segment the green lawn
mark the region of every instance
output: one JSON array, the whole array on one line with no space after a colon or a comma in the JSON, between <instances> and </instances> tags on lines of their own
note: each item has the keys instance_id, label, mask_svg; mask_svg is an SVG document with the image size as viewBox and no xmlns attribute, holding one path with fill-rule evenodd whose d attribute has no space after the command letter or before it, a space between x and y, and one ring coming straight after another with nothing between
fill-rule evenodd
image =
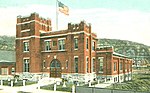
<instances>
[{"instance_id":1,"label":"green lawn","mask_svg":"<svg viewBox=\"0 0 150 93\"><path fill-rule=\"evenodd\" d=\"M14 81L13 83L14 87L17 86L23 86L23 82L24 81L20 80L19 81L15 83ZM11 81L4 80L3 83L4 86L10 86L11 85ZM26 81L26 85L36 84L37 82L30 81Z\"/></svg>"},{"instance_id":2,"label":"green lawn","mask_svg":"<svg viewBox=\"0 0 150 93\"><path fill-rule=\"evenodd\" d=\"M57 85L57 89L55 90L60 91L71 92L72 90L72 86L73 84L66 83L66 87L63 87L63 84ZM50 84L52 85L42 86L41 89L51 90L54 90L54 84Z\"/></svg>"},{"instance_id":3,"label":"green lawn","mask_svg":"<svg viewBox=\"0 0 150 93\"><path fill-rule=\"evenodd\" d=\"M32 93L30 92L29 92L19 91L16 93Z\"/></svg>"},{"instance_id":4,"label":"green lawn","mask_svg":"<svg viewBox=\"0 0 150 93\"><path fill-rule=\"evenodd\" d=\"M134 74L133 77L132 81L125 82L123 83L118 83L120 84L117 83L113 85L108 87L108 88L113 89L128 90L136 91L140 91L145 92L150 91L150 72L149 74L143 73L139 74Z\"/></svg>"}]
</instances>

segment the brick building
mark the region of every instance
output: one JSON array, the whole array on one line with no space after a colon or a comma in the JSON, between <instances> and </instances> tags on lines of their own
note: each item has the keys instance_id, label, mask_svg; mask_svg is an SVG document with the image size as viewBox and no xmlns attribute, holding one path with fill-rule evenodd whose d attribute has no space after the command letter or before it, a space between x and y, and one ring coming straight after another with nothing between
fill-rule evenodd
<instances>
[{"instance_id":1,"label":"brick building","mask_svg":"<svg viewBox=\"0 0 150 93\"><path fill-rule=\"evenodd\" d=\"M0 51L0 56L1 54L0 59L0 79L3 80L10 78L13 78L13 75L15 75L15 52L13 51Z\"/></svg>"},{"instance_id":2,"label":"brick building","mask_svg":"<svg viewBox=\"0 0 150 93\"><path fill-rule=\"evenodd\" d=\"M103 47L97 48L97 56L96 54L97 58L96 57L97 61L97 65L96 63L97 68L96 73L98 78L107 80L107 82L121 82L131 80L132 74L132 63L134 61L130 58L124 55L119 54L114 52L113 47L107 46L105 47Z\"/></svg>"},{"instance_id":3,"label":"brick building","mask_svg":"<svg viewBox=\"0 0 150 93\"><path fill-rule=\"evenodd\" d=\"M30 16L26 17L19 16L17 17L16 34L16 74L28 73L32 73L34 75L40 75L46 77L56 77L54 78L60 77L65 78L78 79L84 81L93 80L91 79L96 78L96 73L99 66L97 66L97 61L98 56L102 56L97 51L97 38L96 34L92 33L91 30L91 25L87 24L83 21L82 21L78 24L76 24L68 23L68 30L52 31L51 23L51 19L45 19L41 17L40 18L38 13L32 13Z\"/></svg>"}]
</instances>

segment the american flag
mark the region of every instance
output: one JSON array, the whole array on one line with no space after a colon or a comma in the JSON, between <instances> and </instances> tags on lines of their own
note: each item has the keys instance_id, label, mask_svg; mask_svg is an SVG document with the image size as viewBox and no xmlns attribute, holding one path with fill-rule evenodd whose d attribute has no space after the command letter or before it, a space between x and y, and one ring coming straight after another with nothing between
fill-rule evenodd
<instances>
[{"instance_id":1,"label":"american flag","mask_svg":"<svg viewBox=\"0 0 150 93\"><path fill-rule=\"evenodd\" d=\"M69 15L69 8L65 5L62 3L58 1L58 5L59 9L60 12L66 14L64 15Z\"/></svg>"}]
</instances>

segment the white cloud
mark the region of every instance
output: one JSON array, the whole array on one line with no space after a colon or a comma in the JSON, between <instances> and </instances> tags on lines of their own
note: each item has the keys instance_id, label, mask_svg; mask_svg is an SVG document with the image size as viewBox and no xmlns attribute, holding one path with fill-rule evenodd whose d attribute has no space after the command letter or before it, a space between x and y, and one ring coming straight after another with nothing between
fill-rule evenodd
<instances>
[{"instance_id":1,"label":"white cloud","mask_svg":"<svg viewBox=\"0 0 150 93\"><path fill-rule=\"evenodd\" d=\"M99 39L100 38L110 38L127 40L134 41L150 45L150 40L149 42L150 36L149 38L150 24L150 13L143 12L139 11L132 10L124 11L110 10L112 9L95 8L97 9L70 9L70 14L69 16L65 16L64 14L59 13L58 20L59 18L59 29L63 29L67 28L67 23L70 22L77 23L81 21L81 20L85 20L87 22L92 24L92 28L93 32L97 33ZM29 14L35 12L39 13L39 15L45 18L50 18L52 19L52 23L53 29L54 30L56 26L56 10L55 6L35 5L27 5L29 6L20 7L0 8L1 13L0 14L0 35L15 35L16 31L16 17L19 15L25 16L27 15L31 15Z\"/></svg>"}]
</instances>

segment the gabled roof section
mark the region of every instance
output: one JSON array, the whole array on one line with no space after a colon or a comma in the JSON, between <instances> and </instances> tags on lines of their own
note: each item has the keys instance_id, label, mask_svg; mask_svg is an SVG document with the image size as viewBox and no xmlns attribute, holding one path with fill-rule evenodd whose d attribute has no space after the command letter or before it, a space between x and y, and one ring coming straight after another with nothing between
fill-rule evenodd
<instances>
[{"instance_id":1,"label":"gabled roof section","mask_svg":"<svg viewBox=\"0 0 150 93\"><path fill-rule=\"evenodd\" d=\"M127 58L132 59L131 57L121 54L114 52L113 51L113 55L116 56Z\"/></svg>"},{"instance_id":2,"label":"gabled roof section","mask_svg":"<svg viewBox=\"0 0 150 93\"><path fill-rule=\"evenodd\" d=\"M96 49L97 53L112 52L113 54L114 51L112 46L101 46L103 47L99 47Z\"/></svg>"},{"instance_id":3,"label":"gabled roof section","mask_svg":"<svg viewBox=\"0 0 150 93\"><path fill-rule=\"evenodd\" d=\"M15 51L0 51L0 62L16 62L16 55Z\"/></svg>"}]
</instances>

